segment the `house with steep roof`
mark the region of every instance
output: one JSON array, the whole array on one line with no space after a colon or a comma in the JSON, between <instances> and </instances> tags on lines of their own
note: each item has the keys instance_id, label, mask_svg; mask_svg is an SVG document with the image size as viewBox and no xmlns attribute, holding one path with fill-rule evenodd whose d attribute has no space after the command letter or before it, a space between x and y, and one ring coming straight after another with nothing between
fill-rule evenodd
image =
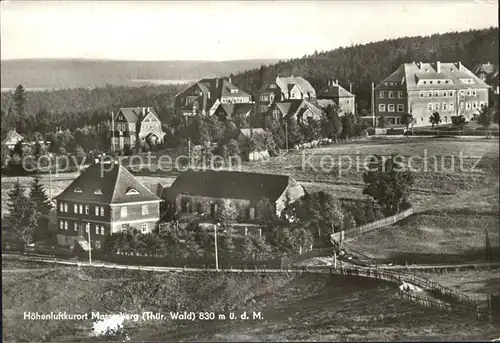
<instances>
[{"instance_id":1,"label":"house with steep roof","mask_svg":"<svg viewBox=\"0 0 500 343\"><path fill-rule=\"evenodd\" d=\"M253 103L220 103L213 115L217 116L221 121L229 120L233 120L237 118L249 118L254 112L255 107Z\"/></svg>"},{"instance_id":2,"label":"house with steep roof","mask_svg":"<svg viewBox=\"0 0 500 343\"><path fill-rule=\"evenodd\" d=\"M383 115L386 126L396 126L403 127L402 118L405 113L412 114L414 121L413 126L431 126L430 117L433 112L439 112L442 119L442 124L451 124L451 116L462 115L468 120L472 119L481 109L488 105L489 92L490 86L483 81L460 62L452 63L443 63L438 61L433 63L416 62L403 64L395 71L374 88L374 112L378 122Z\"/></svg>"},{"instance_id":3,"label":"house with steep roof","mask_svg":"<svg viewBox=\"0 0 500 343\"><path fill-rule=\"evenodd\" d=\"M489 62L488 63L476 65L472 70L479 78L487 84L491 86L490 95L490 100L497 100L500 93L499 82L499 70L498 65L494 65ZM494 104L489 104L492 105Z\"/></svg>"},{"instance_id":4,"label":"house with steep roof","mask_svg":"<svg viewBox=\"0 0 500 343\"><path fill-rule=\"evenodd\" d=\"M239 144L239 147L242 158L245 161L254 161L266 159L269 159L270 155L268 150L263 148L264 147L255 146L254 142L251 138L257 138L254 136L261 136L256 140L260 142L265 142L265 135L267 134L265 130L261 128L244 128L239 130L240 131L237 140Z\"/></svg>"},{"instance_id":5,"label":"house with steep roof","mask_svg":"<svg viewBox=\"0 0 500 343\"><path fill-rule=\"evenodd\" d=\"M279 216L287 203L293 203L306 194L304 187L290 176L284 175L253 173L234 171L198 171L188 170L178 176L170 187L164 189L162 198L174 208L176 214L195 213L214 217L225 205L234 204L239 210L239 220L244 221L258 216L256 205L263 198L268 198L275 212Z\"/></svg>"},{"instance_id":6,"label":"house with steep roof","mask_svg":"<svg viewBox=\"0 0 500 343\"><path fill-rule=\"evenodd\" d=\"M281 102L288 99L316 99L316 91L308 81L301 77L296 77L292 76L288 77L283 77L278 75L275 80L268 82L264 82L260 89L256 102L258 113L262 115L267 114L270 106L275 103Z\"/></svg>"},{"instance_id":7,"label":"house with steep roof","mask_svg":"<svg viewBox=\"0 0 500 343\"><path fill-rule=\"evenodd\" d=\"M286 120L288 121L293 120L299 123L304 122L306 123L309 117L315 120L320 120L326 113L316 100L294 99L290 99L271 105L268 112L264 117L265 128L269 127L271 120L276 120L280 121Z\"/></svg>"},{"instance_id":8,"label":"house with steep roof","mask_svg":"<svg viewBox=\"0 0 500 343\"><path fill-rule=\"evenodd\" d=\"M147 144L151 146L162 143L166 134L162 129L161 121L152 107L133 107L131 108L121 108L116 114L112 112L112 128L113 132L112 139L112 145L115 150L120 151L126 147L133 148L140 144Z\"/></svg>"},{"instance_id":9,"label":"house with steep roof","mask_svg":"<svg viewBox=\"0 0 500 343\"><path fill-rule=\"evenodd\" d=\"M0 145L8 147L11 151L13 149L18 142L23 141L23 136L18 133L17 132L15 129L11 130L7 133L5 138Z\"/></svg>"},{"instance_id":10,"label":"house with steep roof","mask_svg":"<svg viewBox=\"0 0 500 343\"><path fill-rule=\"evenodd\" d=\"M328 104L327 100L331 100L335 104L339 111L339 115L347 114L350 113L355 114L355 95L348 91L339 84L337 80L329 80L326 88L317 94L317 98L320 105L327 106Z\"/></svg>"},{"instance_id":11,"label":"house with steep roof","mask_svg":"<svg viewBox=\"0 0 500 343\"><path fill-rule=\"evenodd\" d=\"M214 78L212 79L203 79L197 82L175 96L175 101L174 105L176 115L189 116L198 115L213 115L220 104L233 104L252 103L252 96L231 83L231 79L221 78Z\"/></svg>"},{"instance_id":12,"label":"house with steep roof","mask_svg":"<svg viewBox=\"0 0 500 343\"><path fill-rule=\"evenodd\" d=\"M150 190L139 182L124 166L116 163L102 163L97 160L80 174L68 187L55 197L57 204L57 236L58 244L68 246L74 246L75 241L88 240L90 234L91 245L96 249L100 249L106 236L120 232L132 226L143 233L152 232L160 218L160 204L162 200Z\"/></svg>"}]
</instances>

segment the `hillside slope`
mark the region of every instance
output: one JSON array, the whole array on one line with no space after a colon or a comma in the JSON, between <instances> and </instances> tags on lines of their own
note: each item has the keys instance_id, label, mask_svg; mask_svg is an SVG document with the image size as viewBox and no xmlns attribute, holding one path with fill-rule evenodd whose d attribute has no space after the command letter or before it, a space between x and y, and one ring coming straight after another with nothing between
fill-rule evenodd
<instances>
[{"instance_id":1,"label":"hillside slope","mask_svg":"<svg viewBox=\"0 0 500 343\"><path fill-rule=\"evenodd\" d=\"M64 59L25 59L21 60L6 60L1 62L1 84L3 89L14 88L20 84L29 89L52 89L103 86L107 84L118 85L138 85L148 83L165 83L194 80L206 77L227 76L232 73L242 72L248 69L257 68L264 64L277 63L275 59L242 60L226 61L130 61L108 60Z\"/></svg>"}]
</instances>

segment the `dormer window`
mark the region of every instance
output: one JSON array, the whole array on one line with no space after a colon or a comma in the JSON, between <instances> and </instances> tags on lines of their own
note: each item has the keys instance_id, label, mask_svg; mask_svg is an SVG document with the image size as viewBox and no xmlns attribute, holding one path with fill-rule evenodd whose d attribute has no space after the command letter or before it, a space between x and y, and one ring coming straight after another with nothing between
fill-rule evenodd
<instances>
[{"instance_id":1,"label":"dormer window","mask_svg":"<svg viewBox=\"0 0 500 343\"><path fill-rule=\"evenodd\" d=\"M94 193L96 195L102 195L103 194L101 190L102 189L96 189Z\"/></svg>"},{"instance_id":2,"label":"dormer window","mask_svg":"<svg viewBox=\"0 0 500 343\"><path fill-rule=\"evenodd\" d=\"M130 189L126 192L126 195L136 195L140 193L135 189L132 188Z\"/></svg>"},{"instance_id":3,"label":"dormer window","mask_svg":"<svg viewBox=\"0 0 500 343\"><path fill-rule=\"evenodd\" d=\"M74 189L74 192L77 193L82 193L82 189L78 187Z\"/></svg>"},{"instance_id":4,"label":"dormer window","mask_svg":"<svg viewBox=\"0 0 500 343\"><path fill-rule=\"evenodd\" d=\"M231 94L235 94L238 93L238 89L231 89Z\"/></svg>"}]
</instances>

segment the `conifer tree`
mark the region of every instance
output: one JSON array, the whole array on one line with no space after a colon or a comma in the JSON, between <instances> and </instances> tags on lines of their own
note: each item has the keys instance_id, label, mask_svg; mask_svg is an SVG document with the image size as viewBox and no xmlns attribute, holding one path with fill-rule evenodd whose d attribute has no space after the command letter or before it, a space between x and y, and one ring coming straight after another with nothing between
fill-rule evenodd
<instances>
[{"instance_id":1,"label":"conifer tree","mask_svg":"<svg viewBox=\"0 0 500 343\"><path fill-rule=\"evenodd\" d=\"M8 199L9 197L8 206L9 212L12 212L12 209L14 205L14 203L19 197L24 196L25 192L25 188L21 186L21 185L18 179L17 181L13 187L8 193Z\"/></svg>"},{"instance_id":2,"label":"conifer tree","mask_svg":"<svg viewBox=\"0 0 500 343\"><path fill-rule=\"evenodd\" d=\"M31 183L30 198L35 204L36 208L41 214L46 215L52 210L53 206L50 201L47 195L44 186L40 182L40 177L36 176Z\"/></svg>"}]
</instances>

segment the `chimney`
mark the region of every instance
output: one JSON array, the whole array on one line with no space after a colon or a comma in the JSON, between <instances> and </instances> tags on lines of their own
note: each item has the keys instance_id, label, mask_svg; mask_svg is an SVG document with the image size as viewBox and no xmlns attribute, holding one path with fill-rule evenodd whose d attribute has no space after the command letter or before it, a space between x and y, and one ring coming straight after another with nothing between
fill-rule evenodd
<instances>
[{"instance_id":1,"label":"chimney","mask_svg":"<svg viewBox=\"0 0 500 343\"><path fill-rule=\"evenodd\" d=\"M462 70L462 64L460 60L457 64L457 67L459 71Z\"/></svg>"},{"instance_id":2,"label":"chimney","mask_svg":"<svg viewBox=\"0 0 500 343\"><path fill-rule=\"evenodd\" d=\"M352 84L353 83L349 82L349 92L352 93Z\"/></svg>"},{"instance_id":3,"label":"chimney","mask_svg":"<svg viewBox=\"0 0 500 343\"><path fill-rule=\"evenodd\" d=\"M442 62L438 61L436 63L436 72L439 73L441 72L441 63Z\"/></svg>"},{"instance_id":4,"label":"chimney","mask_svg":"<svg viewBox=\"0 0 500 343\"><path fill-rule=\"evenodd\" d=\"M233 83L231 82L232 78L230 76L228 79L229 84L230 83Z\"/></svg>"},{"instance_id":5,"label":"chimney","mask_svg":"<svg viewBox=\"0 0 500 343\"><path fill-rule=\"evenodd\" d=\"M142 115L145 116L146 110L146 109L144 106L142 109Z\"/></svg>"},{"instance_id":6,"label":"chimney","mask_svg":"<svg viewBox=\"0 0 500 343\"><path fill-rule=\"evenodd\" d=\"M418 62L418 66L420 70L422 67L422 62L420 62L422 61Z\"/></svg>"},{"instance_id":7,"label":"chimney","mask_svg":"<svg viewBox=\"0 0 500 343\"><path fill-rule=\"evenodd\" d=\"M219 86L219 78L215 78L215 83L217 89Z\"/></svg>"}]
</instances>

